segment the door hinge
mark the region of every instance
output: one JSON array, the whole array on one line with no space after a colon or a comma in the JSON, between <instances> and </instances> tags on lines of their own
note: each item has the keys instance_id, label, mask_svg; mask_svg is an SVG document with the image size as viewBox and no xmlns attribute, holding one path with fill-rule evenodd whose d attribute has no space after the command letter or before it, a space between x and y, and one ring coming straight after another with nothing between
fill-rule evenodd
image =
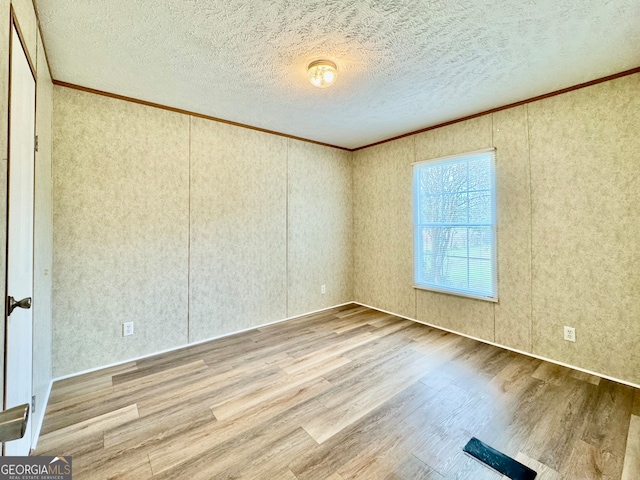
<instances>
[{"instance_id":1,"label":"door hinge","mask_svg":"<svg viewBox=\"0 0 640 480\"><path fill-rule=\"evenodd\" d=\"M36 397L37 396L33 395L31 401L31 412L32 414L35 413L36 409Z\"/></svg>"},{"instance_id":2,"label":"door hinge","mask_svg":"<svg viewBox=\"0 0 640 480\"><path fill-rule=\"evenodd\" d=\"M34 140L35 152L38 152L39 150L39 138L36 134Z\"/></svg>"}]
</instances>

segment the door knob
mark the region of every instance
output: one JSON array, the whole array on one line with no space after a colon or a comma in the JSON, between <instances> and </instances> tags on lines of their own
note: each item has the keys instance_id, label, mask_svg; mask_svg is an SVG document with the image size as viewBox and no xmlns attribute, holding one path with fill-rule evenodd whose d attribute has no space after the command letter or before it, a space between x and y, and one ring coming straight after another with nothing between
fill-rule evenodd
<instances>
[{"instance_id":1,"label":"door knob","mask_svg":"<svg viewBox=\"0 0 640 480\"><path fill-rule=\"evenodd\" d=\"M25 404L0 412L0 441L5 442L22 438L25 434L30 410L28 404Z\"/></svg>"},{"instance_id":2,"label":"door knob","mask_svg":"<svg viewBox=\"0 0 640 480\"><path fill-rule=\"evenodd\" d=\"M16 308L31 309L31 297L27 297L21 300L17 301L11 296L8 297L8 302L7 306L8 310L8 314L6 315L11 315L12 311Z\"/></svg>"}]
</instances>

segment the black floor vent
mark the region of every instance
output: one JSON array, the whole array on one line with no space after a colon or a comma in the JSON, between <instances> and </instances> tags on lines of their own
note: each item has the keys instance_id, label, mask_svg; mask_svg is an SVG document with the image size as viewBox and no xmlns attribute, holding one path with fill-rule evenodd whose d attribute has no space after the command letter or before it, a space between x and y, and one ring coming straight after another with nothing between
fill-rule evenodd
<instances>
[{"instance_id":1,"label":"black floor vent","mask_svg":"<svg viewBox=\"0 0 640 480\"><path fill-rule=\"evenodd\" d=\"M474 437L473 436L463 449L463 451L501 474L513 480L534 480L537 474L535 471L506 455L498 451Z\"/></svg>"}]
</instances>

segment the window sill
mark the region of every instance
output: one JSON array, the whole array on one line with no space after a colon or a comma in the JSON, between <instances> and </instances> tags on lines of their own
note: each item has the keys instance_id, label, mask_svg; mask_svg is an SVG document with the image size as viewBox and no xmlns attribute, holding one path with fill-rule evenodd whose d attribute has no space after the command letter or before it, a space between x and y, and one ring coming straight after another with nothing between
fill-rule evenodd
<instances>
[{"instance_id":1,"label":"window sill","mask_svg":"<svg viewBox=\"0 0 640 480\"><path fill-rule=\"evenodd\" d=\"M430 287L417 285L413 285L414 289L427 291L457 296L472 299L485 301L493 303L498 303L498 298L489 297L477 295L451 290L439 289L435 287Z\"/></svg>"}]
</instances>

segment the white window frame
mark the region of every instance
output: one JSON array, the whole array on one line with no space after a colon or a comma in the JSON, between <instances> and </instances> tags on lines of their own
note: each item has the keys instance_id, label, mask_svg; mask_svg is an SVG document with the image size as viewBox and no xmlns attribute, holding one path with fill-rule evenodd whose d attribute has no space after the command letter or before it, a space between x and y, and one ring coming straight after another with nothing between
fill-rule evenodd
<instances>
[{"instance_id":1,"label":"white window frame","mask_svg":"<svg viewBox=\"0 0 640 480\"><path fill-rule=\"evenodd\" d=\"M496 177L496 160L495 147L471 152L421 161L413 163L413 179L412 184L413 214L414 276L414 288L456 295L471 298L494 302L498 302L498 271L497 250ZM434 166L466 161L486 155L491 161L491 218L490 223L465 223L437 224L433 222L420 223L419 212L419 184L418 186L420 167L427 165ZM422 240L418 231L426 225L438 226L446 226L466 228L477 226L491 228L492 237L491 254L492 282L492 292L488 295L482 292L425 282L421 277L421 272L424 268L422 264L423 250Z\"/></svg>"}]
</instances>

